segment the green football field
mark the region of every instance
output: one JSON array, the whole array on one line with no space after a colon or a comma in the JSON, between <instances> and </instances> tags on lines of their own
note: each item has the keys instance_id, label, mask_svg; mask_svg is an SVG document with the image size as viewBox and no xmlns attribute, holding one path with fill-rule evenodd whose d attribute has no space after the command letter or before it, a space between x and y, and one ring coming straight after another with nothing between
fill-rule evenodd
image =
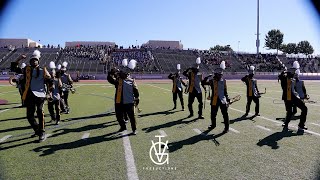
<instances>
[{"instance_id":1,"label":"green football field","mask_svg":"<svg viewBox=\"0 0 320 180\"><path fill-rule=\"evenodd\" d=\"M231 105L229 109L230 125L231 129L227 134L222 133L224 126L220 109L217 118L217 128L211 131L206 131L210 121L210 106L208 101L204 113L205 120L196 120L196 116L188 119L189 111L181 111L179 100L177 110L171 110L173 106L172 100L171 85L169 81L137 81L140 92L140 108L142 112L137 115L138 135L130 135L131 131L130 123L127 124L127 132L117 133L118 127L114 112L114 87L106 82L84 82L75 84L76 93L70 95L71 114L62 114L62 122L58 126L51 123L46 104L45 107L47 140L41 143L37 142L38 138L30 138L33 133L26 118L26 110L22 108L16 108L20 103L20 97L15 87L4 85L0 86L0 98L10 101L7 105L0 105L0 179L147 179L269 179L320 179L320 126L319 111L320 103L312 104L307 104L308 108L307 125L309 129L303 134L297 134L298 117L293 117L288 132L282 132L281 122L285 116L285 108L281 100L281 88L277 81L257 81L261 90L267 87L267 92L260 100L260 117L249 118L254 114L254 102L251 106L251 115L245 119L239 118L244 114L246 101L246 86L239 81L227 81L229 97L241 95L241 100ZM165 152L162 160L167 159L169 164L157 165L151 160L149 152L151 148L151 157L156 157L155 150L159 151L158 146L151 146L158 141L158 135L162 135L162 143L167 141L168 151L161 145L160 150ZM311 99L320 102L320 83L316 81L309 81L305 83ZM195 100L194 109L196 114L198 104ZM187 108L187 98L185 94L184 101Z\"/></svg>"}]
</instances>

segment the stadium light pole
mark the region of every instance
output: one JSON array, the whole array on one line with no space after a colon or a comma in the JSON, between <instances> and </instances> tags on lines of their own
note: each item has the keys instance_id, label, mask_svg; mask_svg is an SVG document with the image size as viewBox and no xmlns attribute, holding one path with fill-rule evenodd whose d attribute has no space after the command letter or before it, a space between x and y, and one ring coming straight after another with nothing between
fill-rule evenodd
<instances>
[{"instance_id":1,"label":"stadium light pole","mask_svg":"<svg viewBox=\"0 0 320 180\"><path fill-rule=\"evenodd\" d=\"M257 57L259 54L259 48L260 44L259 35L259 0L257 0L257 38L256 42L257 52Z\"/></svg>"}]
</instances>

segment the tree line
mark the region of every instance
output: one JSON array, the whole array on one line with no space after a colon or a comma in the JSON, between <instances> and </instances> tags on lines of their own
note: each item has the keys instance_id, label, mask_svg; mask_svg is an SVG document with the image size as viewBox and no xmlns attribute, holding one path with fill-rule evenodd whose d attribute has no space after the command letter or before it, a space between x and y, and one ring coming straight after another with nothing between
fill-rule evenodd
<instances>
[{"instance_id":1,"label":"tree line","mask_svg":"<svg viewBox=\"0 0 320 180\"><path fill-rule=\"evenodd\" d=\"M271 29L265 36L265 47L269 48L269 50L272 49L277 50L277 55L279 50L283 52L285 54L300 54L298 53L304 54L307 56L313 54L314 50L312 46L309 41L305 40L301 41L297 43L292 43L284 44L283 42L284 34L278 29ZM209 50L212 51L233 51L233 50L230 45L220 46L222 45L214 45L216 46L210 48Z\"/></svg>"}]
</instances>

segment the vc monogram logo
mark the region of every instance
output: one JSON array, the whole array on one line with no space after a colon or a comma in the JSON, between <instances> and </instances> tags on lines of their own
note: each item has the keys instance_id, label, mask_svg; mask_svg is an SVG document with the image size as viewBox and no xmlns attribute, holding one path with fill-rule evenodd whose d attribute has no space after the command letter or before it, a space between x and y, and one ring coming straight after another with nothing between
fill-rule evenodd
<instances>
[{"instance_id":1,"label":"vc monogram logo","mask_svg":"<svg viewBox=\"0 0 320 180\"><path fill-rule=\"evenodd\" d=\"M154 164L155 163L157 165L162 165L166 163L169 164L169 154L165 151L168 150L168 139L165 143L161 141L161 138L165 136L158 135L156 136L154 136L159 138L159 141L157 142L151 141L152 143L152 145L149 152L150 158Z\"/></svg>"}]
</instances>

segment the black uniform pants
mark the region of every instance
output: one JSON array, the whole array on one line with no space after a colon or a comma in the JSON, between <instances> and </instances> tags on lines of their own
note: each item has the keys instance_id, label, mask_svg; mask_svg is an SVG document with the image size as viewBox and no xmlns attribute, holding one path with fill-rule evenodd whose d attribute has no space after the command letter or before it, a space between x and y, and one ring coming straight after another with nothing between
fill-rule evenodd
<instances>
[{"instance_id":1,"label":"black uniform pants","mask_svg":"<svg viewBox=\"0 0 320 180\"><path fill-rule=\"evenodd\" d=\"M247 102L246 109L246 113L247 115L250 111L250 108L252 101L254 102L256 106L255 107L255 114L259 114L259 98L254 96L247 96Z\"/></svg>"},{"instance_id":2,"label":"black uniform pants","mask_svg":"<svg viewBox=\"0 0 320 180\"><path fill-rule=\"evenodd\" d=\"M55 100L51 102L48 102L48 110L50 114L52 120L60 121L60 100Z\"/></svg>"},{"instance_id":3,"label":"black uniform pants","mask_svg":"<svg viewBox=\"0 0 320 180\"><path fill-rule=\"evenodd\" d=\"M229 123L230 125L228 113L228 108L226 104L222 104L218 98L218 100L217 105L211 105L211 123L213 127L216 127L216 118L219 107L220 107L221 112L223 116L225 126L225 130L228 130L229 128Z\"/></svg>"},{"instance_id":4,"label":"black uniform pants","mask_svg":"<svg viewBox=\"0 0 320 180\"><path fill-rule=\"evenodd\" d=\"M184 110L183 92L181 91L175 91L177 92L173 92L173 99L175 109L176 107L176 103L178 95L180 100L181 106Z\"/></svg>"},{"instance_id":5,"label":"black uniform pants","mask_svg":"<svg viewBox=\"0 0 320 180\"><path fill-rule=\"evenodd\" d=\"M26 105L27 117L28 121L35 132L36 133L42 134L45 130L45 126L44 115L43 107L45 99L46 98L37 97L29 90L26 100ZM39 122L39 125L35 119L34 115L35 111L36 111Z\"/></svg>"},{"instance_id":6,"label":"black uniform pants","mask_svg":"<svg viewBox=\"0 0 320 180\"><path fill-rule=\"evenodd\" d=\"M294 96L292 96L292 100L290 101L285 100L284 102L285 102L286 111L287 111L285 122L285 125L288 125L290 121L293 114L292 110L294 105L298 107L301 110L300 121L298 126L300 127L304 127L305 125L306 120L307 116L308 109L303 101Z\"/></svg>"},{"instance_id":7,"label":"black uniform pants","mask_svg":"<svg viewBox=\"0 0 320 180\"><path fill-rule=\"evenodd\" d=\"M192 93L189 93L188 102L188 108L191 115L193 115L193 109L192 105L194 101L195 98L197 98L199 104L198 107L198 115L201 116L202 114L203 102L202 97L202 93L199 93L195 90L194 89Z\"/></svg>"},{"instance_id":8,"label":"black uniform pants","mask_svg":"<svg viewBox=\"0 0 320 180\"><path fill-rule=\"evenodd\" d=\"M134 113L134 104L132 103L130 104L115 104L115 110L117 121L118 121L120 126L122 129L126 129L126 126L124 120L124 114L125 112L128 116L131 124L132 131L135 131L136 129L136 119Z\"/></svg>"},{"instance_id":9,"label":"black uniform pants","mask_svg":"<svg viewBox=\"0 0 320 180\"><path fill-rule=\"evenodd\" d=\"M63 91L63 96L64 102L67 107L69 107L68 101L69 91Z\"/></svg>"}]
</instances>

